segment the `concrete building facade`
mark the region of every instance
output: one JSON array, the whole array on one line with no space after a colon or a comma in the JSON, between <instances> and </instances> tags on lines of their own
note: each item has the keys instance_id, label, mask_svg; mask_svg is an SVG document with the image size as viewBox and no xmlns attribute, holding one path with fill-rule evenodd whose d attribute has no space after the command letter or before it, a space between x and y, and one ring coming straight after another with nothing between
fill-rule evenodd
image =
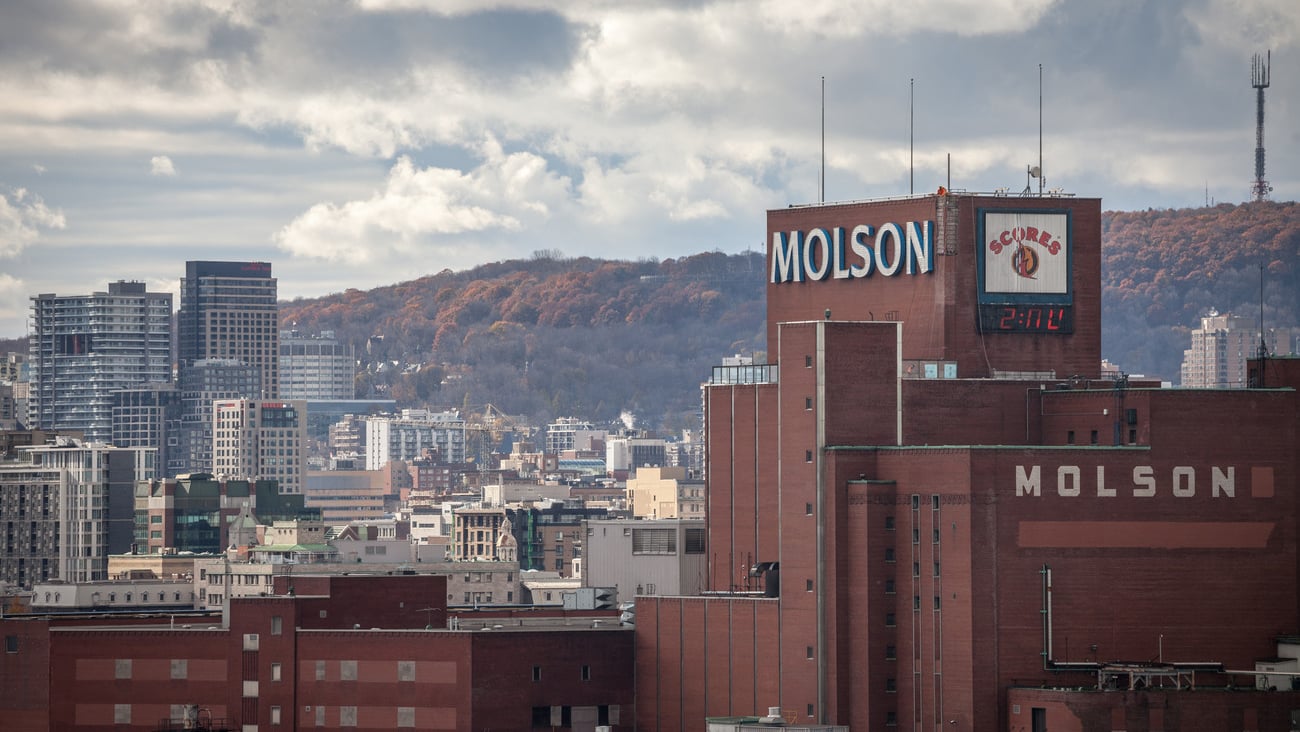
<instances>
[{"instance_id":1,"label":"concrete building facade","mask_svg":"<svg viewBox=\"0 0 1300 732\"><path fill-rule=\"evenodd\" d=\"M325 400L351 400L355 398L355 382L357 367L354 347L340 342L331 331L323 331L316 335L303 334L295 330L280 331L279 345L280 393L284 399Z\"/></svg>"},{"instance_id":2,"label":"concrete building facade","mask_svg":"<svg viewBox=\"0 0 1300 732\"><path fill-rule=\"evenodd\" d=\"M141 448L116 448L101 444L89 444L63 437L53 444L20 448L23 459L18 462L0 464L0 526L4 526L3 550L0 554L0 581L23 587L55 579L73 583L107 579L108 555L129 552L134 534L133 499L135 481L153 471L154 450Z\"/></svg>"}]
</instances>

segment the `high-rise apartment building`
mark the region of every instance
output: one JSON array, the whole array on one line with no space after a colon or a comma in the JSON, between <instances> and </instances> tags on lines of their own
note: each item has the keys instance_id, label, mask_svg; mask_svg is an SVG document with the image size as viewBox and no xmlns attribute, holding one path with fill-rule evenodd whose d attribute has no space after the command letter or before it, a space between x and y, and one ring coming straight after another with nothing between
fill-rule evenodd
<instances>
[{"instance_id":1,"label":"high-rise apartment building","mask_svg":"<svg viewBox=\"0 0 1300 732\"><path fill-rule=\"evenodd\" d=\"M392 460L411 461L424 456L427 451L433 451L439 460L446 463L465 462L465 422L456 411L434 412L404 409L399 417L389 415L370 417L366 419L366 470L378 470Z\"/></svg>"},{"instance_id":2,"label":"high-rise apartment building","mask_svg":"<svg viewBox=\"0 0 1300 732\"><path fill-rule=\"evenodd\" d=\"M143 282L111 282L108 291L76 296L42 294L33 297L29 363L31 387L28 404L30 427L80 431L89 442L108 442L112 435L113 392L147 383L167 383L171 381L171 293L148 293Z\"/></svg>"},{"instance_id":3,"label":"high-rise apartment building","mask_svg":"<svg viewBox=\"0 0 1300 732\"><path fill-rule=\"evenodd\" d=\"M1201 328L1192 331L1191 347L1185 350L1181 369L1182 387L1218 388L1246 387L1246 359L1257 354L1259 343L1259 332L1249 318L1211 311L1209 315L1201 318Z\"/></svg>"},{"instance_id":4,"label":"high-rise apartment building","mask_svg":"<svg viewBox=\"0 0 1300 732\"><path fill-rule=\"evenodd\" d=\"M306 335L294 330L280 332L279 344L280 396L286 399L327 400L354 400L356 368L355 350L351 345L342 343L335 336L333 331L323 331L318 335Z\"/></svg>"},{"instance_id":5,"label":"high-rise apartment building","mask_svg":"<svg viewBox=\"0 0 1300 732\"><path fill-rule=\"evenodd\" d=\"M281 494L302 494L305 468L306 424L306 404L304 400L284 401L267 401L251 399L216 400L213 405L213 471L218 477L251 480L264 479L277 480Z\"/></svg>"},{"instance_id":6,"label":"high-rise apartment building","mask_svg":"<svg viewBox=\"0 0 1300 732\"><path fill-rule=\"evenodd\" d=\"M271 264L266 262L235 262L187 261L186 275L181 281L178 321L178 363L182 372L200 360L209 359L236 360L256 368L260 377L259 398L276 399L279 395L277 280L272 275Z\"/></svg>"},{"instance_id":7,"label":"high-rise apartment building","mask_svg":"<svg viewBox=\"0 0 1300 732\"><path fill-rule=\"evenodd\" d=\"M1192 331L1190 348L1184 350L1184 357L1181 368L1181 384L1185 387L1210 388L1243 388L1248 386L1246 360L1260 355L1261 333L1257 321L1248 317L1212 312L1201 318L1201 328ZM1292 330L1268 328L1262 332L1262 340L1270 355L1286 355L1291 352Z\"/></svg>"},{"instance_id":8,"label":"high-rise apartment building","mask_svg":"<svg viewBox=\"0 0 1300 732\"><path fill-rule=\"evenodd\" d=\"M54 578L68 582L84 582L107 579L108 555L130 552L134 532L133 515L135 482L146 477L153 470L154 450L146 448L117 448L60 437L54 444L19 448L26 460L0 464L0 526L6 527L0 543L0 581L24 587Z\"/></svg>"}]
</instances>

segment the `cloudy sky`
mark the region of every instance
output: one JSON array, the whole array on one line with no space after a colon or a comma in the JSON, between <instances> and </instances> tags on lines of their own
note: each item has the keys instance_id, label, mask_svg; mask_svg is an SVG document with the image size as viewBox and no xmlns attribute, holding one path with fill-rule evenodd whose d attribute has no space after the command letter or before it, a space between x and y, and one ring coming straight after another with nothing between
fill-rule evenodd
<instances>
[{"instance_id":1,"label":"cloudy sky","mask_svg":"<svg viewBox=\"0 0 1300 732\"><path fill-rule=\"evenodd\" d=\"M175 292L187 259L270 260L284 299L366 288L545 250L629 260L761 248L765 209L818 200L823 76L825 80L825 200L846 200L932 191L947 180L959 191L1021 190L1039 147L1039 64L1043 81L1043 153L1046 184L1124 210L1244 201L1254 176L1255 94L1249 83L1251 54L1272 49L1274 81L1267 93L1267 173L1277 200L1294 200L1300 190L1300 3L1289 0L276 0L17 0L0 5L0 335L22 336L32 294L87 294L124 278Z\"/></svg>"}]
</instances>

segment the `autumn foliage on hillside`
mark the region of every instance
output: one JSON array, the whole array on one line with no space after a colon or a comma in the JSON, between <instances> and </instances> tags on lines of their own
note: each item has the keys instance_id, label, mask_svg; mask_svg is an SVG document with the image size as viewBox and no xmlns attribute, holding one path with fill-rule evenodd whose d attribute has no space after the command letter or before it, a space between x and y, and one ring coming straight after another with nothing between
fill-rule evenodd
<instances>
[{"instance_id":1,"label":"autumn foliage on hillside","mask_svg":"<svg viewBox=\"0 0 1300 732\"><path fill-rule=\"evenodd\" d=\"M449 271L386 287L280 304L281 323L308 332L332 329L340 339L354 344L368 369L359 378L360 396L384 392L402 402L457 407L490 403L506 412L543 418L570 415L613 420L625 409L651 425L689 426L700 400L697 387L726 354L759 352L763 349L764 285L762 254L706 253L675 260L630 262L561 258L553 253L539 252L531 259L488 264L463 272Z\"/></svg>"},{"instance_id":2,"label":"autumn foliage on hillside","mask_svg":"<svg viewBox=\"0 0 1300 732\"><path fill-rule=\"evenodd\" d=\"M1294 202L1264 202L1239 205L1223 204L1209 208L1104 213L1103 220L1103 355L1130 373L1142 373L1178 382L1179 364L1201 317L1211 310L1258 318L1262 268L1265 327L1295 327L1300 324L1300 206Z\"/></svg>"}]
</instances>

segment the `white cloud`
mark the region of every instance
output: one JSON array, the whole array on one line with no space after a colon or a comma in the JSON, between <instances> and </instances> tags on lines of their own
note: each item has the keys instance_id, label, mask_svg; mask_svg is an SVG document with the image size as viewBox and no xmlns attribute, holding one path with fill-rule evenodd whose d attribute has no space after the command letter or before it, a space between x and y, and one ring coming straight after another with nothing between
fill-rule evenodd
<instances>
[{"instance_id":1,"label":"white cloud","mask_svg":"<svg viewBox=\"0 0 1300 732\"><path fill-rule=\"evenodd\" d=\"M41 229L62 229L67 225L62 211L48 208L40 197L22 188L13 190L12 197L0 192L0 257L13 257L37 240Z\"/></svg>"},{"instance_id":2,"label":"white cloud","mask_svg":"<svg viewBox=\"0 0 1300 732\"><path fill-rule=\"evenodd\" d=\"M0 322L9 321L15 321L26 317L30 303L27 287L23 281L6 273L0 273Z\"/></svg>"},{"instance_id":3,"label":"white cloud","mask_svg":"<svg viewBox=\"0 0 1300 732\"><path fill-rule=\"evenodd\" d=\"M47 169L44 165L38 164L32 164L33 171L40 175L45 173Z\"/></svg>"},{"instance_id":4,"label":"white cloud","mask_svg":"<svg viewBox=\"0 0 1300 732\"><path fill-rule=\"evenodd\" d=\"M169 157L160 155L151 157L151 174L157 176L176 176L176 171L173 162Z\"/></svg>"},{"instance_id":5,"label":"white cloud","mask_svg":"<svg viewBox=\"0 0 1300 732\"><path fill-rule=\"evenodd\" d=\"M383 190L375 192L370 198L337 205L327 203L317 204L285 226L274 237L280 248L296 256L347 262L370 262L393 253L411 254L441 246L456 247L450 236L496 231L519 231L530 225L543 222L564 206L569 194L569 180L548 170L544 159L532 153L504 153L493 140L481 146L486 158L480 166L466 173L453 169L436 167L419 168L407 157L399 158L390 171Z\"/></svg>"}]
</instances>

